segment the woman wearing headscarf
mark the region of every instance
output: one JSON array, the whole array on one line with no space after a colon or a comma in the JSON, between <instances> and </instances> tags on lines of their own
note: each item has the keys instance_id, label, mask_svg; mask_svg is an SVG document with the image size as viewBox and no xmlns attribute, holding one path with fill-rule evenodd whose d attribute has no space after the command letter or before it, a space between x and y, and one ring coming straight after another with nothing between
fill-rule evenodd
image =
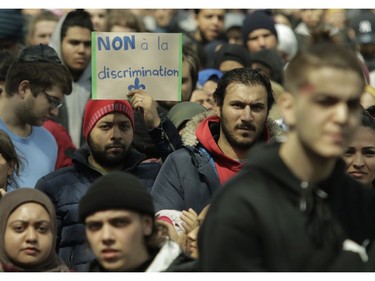
<instances>
[{"instance_id":1,"label":"woman wearing headscarf","mask_svg":"<svg viewBox=\"0 0 375 281\"><path fill-rule=\"evenodd\" d=\"M42 192L38 190L29 188L22 188L6 194L0 201L0 212L1 216L0 223L0 271L5 271L50 272L61 272L70 271L67 267L58 257L55 252L56 231L54 206L48 197Z\"/></svg>"}]
</instances>

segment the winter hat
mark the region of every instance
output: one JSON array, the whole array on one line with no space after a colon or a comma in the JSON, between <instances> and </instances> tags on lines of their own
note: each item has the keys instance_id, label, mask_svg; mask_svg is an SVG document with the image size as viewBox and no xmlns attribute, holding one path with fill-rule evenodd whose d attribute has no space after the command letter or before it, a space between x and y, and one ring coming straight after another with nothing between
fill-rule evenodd
<instances>
[{"instance_id":1,"label":"winter hat","mask_svg":"<svg viewBox=\"0 0 375 281\"><path fill-rule=\"evenodd\" d=\"M53 48L47 45L43 44L38 44L40 45L35 45L23 48L17 58L19 62L44 62L57 64L61 64L61 61L56 52Z\"/></svg>"},{"instance_id":2,"label":"winter hat","mask_svg":"<svg viewBox=\"0 0 375 281\"><path fill-rule=\"evenodd\" d=\"M212 80L219 81L223 74L220 70L211 68L207 68L207 69L200 70L198 73L198 83L199 87L203 87L203 86L208 80Z\"/></svg>"},{"instance_id":3,"label":"winter hat","mask_svg":"<svg viewBox=\"0 0 375 281\"><path fill-rule=\"evenodd\" d=\"M128 101L124 100L94 100L90 99L87 103L85 108L83 124L83 136L87 139L91 131L97 122L104 116L111 113L116 112L124 113L130 120L134 131L134 111L132 107Z\"/></svg>"},{"instance_id":4,"label":"winter hat","mask_svg":"<svg viewBox=\"0 0 375 281\"><path fill-rule=\"evenodd\" d=\"M160 220L165 221L173 225L178 235L180 236L185 230L182 224L183 222L181 218L182 212L182 211L175 210L169 209L165 209L157 212L155 215L156 220Z\"/></svg>"},{"instance_id":5,"label":"winter hat","mask_svg":"<svg viewBox=\"0 0 375 281\"><path fill-rule=\"evenodd\" d=\"M204 107L200 104L196 102L179 102L171 108L168 112L167 116L172 122L178 130L180 129L181 125L182 125L187 121L191 120L194 116L202 112L206 111L206 108Z\"/></svg>"},{"instance_id":6,"label":"winter hat","mask_svg":"<svg viewBox=\"0 0 375 281\"><path fill-rule=\"evenodd\" d=\"M257 10L252 13L247 15L246 16L243 23L242 30L244 43L248 42L248 35L252 32L257 29L266 29L271 31L276 37L277 38L278 37L277 32L275 27L275 23L271 16L260 10Z\"/></svg>"},{"instance_id":7,"label":"winter hat","mask_svg":"<svg viewBox=\"0 0 375 281\"><path fill-rule=\"evenodd\" d=\"M12 40L18 42L22 42L24 37L24 23L25 21L20 9L0 9L0 40L3 39Z\"/></svg>"},{"instance_id":8,"label":"winter hat","mask_svg":"<svg viewBox=\"0 0 375 281\"><path fill-rule=\"evenodd\" d=\"M252 55L252 62L257 62L266 66L270 68L272 72L270 79L275 81L281 84L283 83L283 67L284 67L282 59L279 54L275 51L270 49L261 49L261 50L257 52Z\"/></svg>"},{"instance_id":9,"label":"winter hat","mask_svg":"<svg viewBox=\"0 0 375 281\"><path fill-rule=\"evenodd\" d=\"M290 61L296 54L298 50L298 42L295 34L293 30L288 26L284 24L275 24L275 27L277 31L278 37L278 42L277 49L287 55L287 60Z\"/></svg>"},{"instance_id":10,"label":"winter hat","mask_svg":"<svg viewBox=\"0 0 375 281\"><path fill-rule=\"evenodd\" d=\"M245 19L245 15L243 13L239 12L228 12L225 14L224 23L224 30L227 30L235 27L242 28L244 17Z\"/></svg>"},{"instance_id":11,"label":"winter hat","mask_svg":"<svg viewBox=\"0 0 375 281\"><path fill-rule=\"evenodd\" d=\"M367 11L362 13L357 17L353 20L353 26L355 33L355 41L360 44L375 43L375 14L369 11Z\"/></svg>"},{"instance_id":12,"label":"winter hat","mask_svg":"<svg viewBox=\"0 0 375 281\"><path fill-rule=\"evenodd\" d=\"M126 172L115 171L107 174L99 178L93 182L84 196L80 199L79 206L79 217L81 222L85 221L86 217L96 212L115 209L121 209L128 210L143 214L147 214L154 218L155 212L151 195L149 193L136 176Z\"/></svg>"},{"instance_id":13,"label":"winter hat","mask_svg":"<svg viewBox=\"0 0 375 281\"><path fill-rule=\"evenodd\" d=\"M251 64L251 60L249 52L244 46L236 44L232 44L226 43L221 46L221 47L217 52L215 55L214 62L214 68L219 69L222 62L230 60L236 61L245 67L249 67Z\"/></svg>"}]
</instances>

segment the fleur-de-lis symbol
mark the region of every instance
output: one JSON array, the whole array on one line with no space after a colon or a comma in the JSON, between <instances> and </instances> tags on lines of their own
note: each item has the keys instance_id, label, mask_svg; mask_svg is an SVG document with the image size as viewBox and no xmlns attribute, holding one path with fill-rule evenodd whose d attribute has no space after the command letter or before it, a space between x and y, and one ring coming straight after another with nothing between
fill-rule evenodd
<instances>
[{"instance_id":1,"label":"fleur-de-lis symbol","mask_svg":"<svg viewBox=\"0 0 375 281\"><path fill-rule=\"evenodd\" d=\"M140 89L145 90L146 88L144 84L140 84L139 78L135 78L134 83L134 85L130 85L128 86L128 90L131 91L132 89L136 90Z\"/></svg>"}]
</instances>

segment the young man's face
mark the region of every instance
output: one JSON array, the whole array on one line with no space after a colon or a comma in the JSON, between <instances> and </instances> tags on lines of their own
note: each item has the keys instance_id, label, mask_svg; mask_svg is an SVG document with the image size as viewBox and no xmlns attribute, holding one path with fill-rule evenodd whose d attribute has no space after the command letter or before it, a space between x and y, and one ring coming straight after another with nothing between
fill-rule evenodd
<instances>
[{"instance_id":1,"label":"young man's face","mask_svg":"<svg viewBox=\"0 0 375 281\"><path fill-rule=\"evenodd\" d=\"M41 20L35 24L35 29L32 37L31 38L31 44L35 45L42 44L48 44L50 40L53 31L57 23L57 21L49 20Z\"/></svg>"},{"instance_id":2,"label":"young man's face","mask_svg":"<svg viewBox=\"0 0 375 281\"><path fill-rule=\"evenodd\" d=\"M264 130L266 120L268 115L267 92L264 86L258 85L246 85L235 83L233 83L228 85L222 107L220 111L221 127L219 143L225 143L235 149L248 149Z\"/></svg>"},{"instance_id":3,"label":"young man's face","mask_svg":"<svg viewBox=\"0 0 375 281\"><path fill-rule=\"evenodd\" d=\"M355 72L326 67L310 71L307 79L308 83L300 88L299 92L295 96L293 116L296 131L299 140L303 146L321 157L330 158L335 158L342 155L356 130L360 121L360 101L361 91L357 85L361 85L361 79Z\"/></svg>"},{"instance_id":4,"label":"young man's face","mask_svg":"<svg viewBox=\"0 0 375 281\"><path fill-rule=\"evenodd\" d=\"M277 45L277 39L276 37L270 30L261 28L262 29L257 29L248 34L248 38L246 42L247 49L252 53L256 53L262 49L276 49Z\"/></svg>"},{"instance_id":5,"label":"young man's face","mask_svg":"<svg viewBox=\"0 0 375 281\"><path fill-rule=\"evenodd\" d=\"M221 9L202 9L196 17L197 28L198 28L201 34L207 42L208 41L212 41L218 38L223 32L224 28L224 24L225 10Z\"/></svg>"},{"instance_id":6,"label":"young man's face","mask_svg":"<svg viewBox=\"0 0 375 281\"><path fill-rule=\"evenodd\" d=\"M107 21L108 13L106 9L86 9L86 10L90 15L91 20L93 24L94 30L98 32L106 32L107 30Z\"/></svg>"},{"instance_id":7,"label":"young man's face","mask_svg":"<svg viewBox=\"0 0 375 281\"><path fill-rule=\"evenodd\" d=\"M77 72L82 71L86 68L89 63L91 59L91 32L89 29L77 26L68 28L65 36L62 41L61 45L62 53L63 60L66 66L73 71Z\"/></svg>"},{"instance_id":8,"label":"young man's face","mask_svg":"<svg viewBox=\"0 0 375 281\"><path fill-rule=\"evenodd\" d=\"M96 124L89 135L89 144L92 156L99 165L103 167L119 167L123 166L129 149L133 140L134 134L130 119L122 113L114 113L103 116Z\"/></svg>"},{"instance_id":9,"label":"young man's face","mask_svg":"<svg viewBox=\"0 0 375 281\"><path fill-rule=\"evenodd\" d=\"M64 95L58 87L54 86L50 89L39 93L35 96L32 94L29 83L27 80L21 82L19 91L24 95L23 104L17 110L17 115L22 122L34 126L42 126L45 121L53 117L57 117L60 109L56 107L56 104L64 101Z\"/></svg>"},{"instance_id":10,"label":"young man's face","mask_svg":"<svg viewBox=\"0 0 375 281\"><path fill-rule=\"evenodd\" d=\"M148 258L148 254L145 243L145 236L151 235L152 229L152 219L148 216L142 216L136 212L125 210L108 210L96 212L86 218L85 223L86 235L91 248L99 263L108 271L130 271L142 264Z\"/></svg>"}]
</instances>

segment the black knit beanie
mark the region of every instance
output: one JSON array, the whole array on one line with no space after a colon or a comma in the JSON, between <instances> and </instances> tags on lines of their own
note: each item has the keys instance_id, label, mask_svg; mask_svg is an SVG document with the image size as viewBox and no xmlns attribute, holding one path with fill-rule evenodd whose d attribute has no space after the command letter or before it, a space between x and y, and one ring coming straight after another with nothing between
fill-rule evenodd
<instances>
[{"instance_id":1,"label":"black knit beanie","mask_svg":"<svg viewBox=\"0 0 375 281\"><path fill-rule=\"evenodd\" d=\"M248 40L248 35L253 31L257 29L266 29L271 31L276 37L277 39L277 32L275 27L275 23L272 17L263 11L261 10L257 10L252 13L247 15L244 20L242 28L243 38L245 45Z\"/></svg>"},{"instance_id":2,"label":"black knit beanie","mask_svg":"<svg viewBox=\"0 0 375 281\"><path fill-rule=\"evenodd\" d=\"M215 54L214 61L214 68L219 69L220 69L220 65L225 61L232 60L237 62L243 65L243 67L250 67L251 63L251 59L249 51L243 46L241 45L234 44L224 43L217 53Z\"/></svg>"},{"instance_id":3,"label":"black knit beanie","mask_svg":"<svg viewBox=\"0 0 375 281\"><path fill-rule=\"evenodd\" d=\"M86 217L98 211L101 211L115 209L122 209L129 210L143 214L147 214L154 218L155 213L151 195L147 191L145 187L141 183L137 177L129 173L116 171L103 176L93 182L85 195L81 199L79 205L79 217L81 222L85 221Z\"/></svg>"},{"instance_id":4,"label":"black knit beanie","mask_svg":"<svg viewBox=\"0 0 375 281\"><path fill-rule=\"evenodd\" d=\"M36 45L28 46L22 49L19 54L17 58L18 62L44 62L57 64L61 64L61 61L56 52L53 48L47 45L43 44L38 44L40 45Z\"/></svg>"}]
</instances>

